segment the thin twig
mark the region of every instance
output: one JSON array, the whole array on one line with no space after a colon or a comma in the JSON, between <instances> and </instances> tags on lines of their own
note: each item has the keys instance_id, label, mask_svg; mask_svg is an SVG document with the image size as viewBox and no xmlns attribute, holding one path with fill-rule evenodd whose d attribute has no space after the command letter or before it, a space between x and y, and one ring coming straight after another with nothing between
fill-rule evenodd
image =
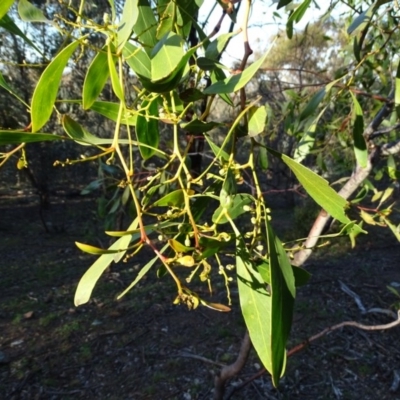
<instances>
[{"instance_id":1,"label":"thin twig","mask_svg":"<svg viewBox=\"0 0 400 400\"><path fill-rule=\"evenodd\" d=\"M194 354L183 352L181 352L173 356L175 357L179 357L190 358L194 359L207 363L218 366L224 368L226 367L226 364L214 361L210 359Z\"/></svg>"},{"instance_id":2,"label":"thin twig","mask_svg":"<svg viewBox=\"0 0 400 400\"><path fill-rule=\"evenodd\" d=\"M307 347L310 343L329 333L346 326L351 326L363 330L371 331L382 330L387 330L395 327L400 325L400 309L397 315L397 320L387 324L375 325L366 325L353 321L346 321L333 326L327 328L323 330L317 334L312 336L294 347L287 352L287 357L290 357ZM233 394L264 374L266 371L265 367L258 372L254 375L241 384L236 387L229 395L226 400L230 399Z\"/></svg>"}]
</instances>

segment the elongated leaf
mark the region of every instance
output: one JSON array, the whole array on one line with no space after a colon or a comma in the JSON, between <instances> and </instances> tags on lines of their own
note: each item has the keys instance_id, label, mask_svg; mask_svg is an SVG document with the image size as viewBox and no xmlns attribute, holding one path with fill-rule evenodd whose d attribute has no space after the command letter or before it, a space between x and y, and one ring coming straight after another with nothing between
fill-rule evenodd
<instances>
[{"instance_id":1,"label":"elongated leaf","mask_svg":"<svg viewBox=\"0 0 400 400\"><path fill-rule=\"evenodd\" d=\"M100 94L109 76L107 48L105 46L102 50L97 53L89 67L85 77L83 88L83 109L89 109L93 104Z\"/></svg>"},{"instance_id":2,"label":"elongated leaf","mask_svg":"<svg viewBox=\"0 0 400 400\"><path fill-rule=\"evenodd\" d=\"M248 252L242 239L237 238L236 265L240 303L243 316L253 345L265 368L272 374L271 334L271 319L272 299L266 288L266 285L260 275L254 268L250 260Z\"/></svg>"},{"instance_id":3,"label":"elongated leaf","mask_svg":"<svg viewBox=\"0 0 400 400\"><path fill-rule=\"evenodd\" d=\"M372 4L368 9L357 16L349 27L348 26L347 33L350 35L360 29L361 29L370 21L373 14L375 8L375 4Z\"/></svg>"},{"instance_id":4,"label":"elongated leaf","mask_svg":"<svg viewBox=\"0 0 400 400\"><path fill-rule=\"evenodd\" d=\"M179 64L184 54L181 37L173 33L167 33L155 46L151 55L151 80L155 83L169 77Z\"/></svg>"},{"instance_id":5,"label":"elongated leaf","mask_svg":"<svg viewBox=\"0 0 400 400\"><path fill-rule=\"evenodd\" d=\"M314 145L315 139L315 135L319 120L325 112L328 106L325 106L307 129L297 145L294 154L294 160L300 163L310 152Z\"/></svg>"},{"instance_id":6,"label":"elongated leaf","mask_svg":"<svg viewBox=\"0 0 400 400\"><path fill-rule=\"evenodd\" d=\"M170 206L179 207L183 205L184 201L184 194L182 189L181 189L170 192L166 195L160 199L156 201L153 205L157 207L158 206L162 207L165 206Z\"/></svg>"},{"instance_id":7,"label":"elongated leaf","mask_svg":"<svg viewBox=\"0 0 400 400\"><path fill-rule=\"evenodd\" d=\"M268 249L271 280L271 290L272 298L271 319L272 373L271 373L274 386L278 386L279 378L283 375L286 364L286 344L291 328L293 313L295 295L296 291L295 286L295 281L292 268L287 255L280 241L275 235L267 219L266 220L266 226Z\"/></svg>"},{"instance_id":8,"label":"elongated leaf","mask_svg":"<svg viewBox=\"0 0 400 400\"><path fill-rule=\"evenodd\" d=\"M232 196L230 205L228 209L221 205L215 211L212 217L212 222L219 224L223 224L229 222L225 213L227 213L232 221L247 211L245 210L244 206L251 204L254 200L252 196L244 193L242 193Z\"/></svg>"},{"instance_id":9,"label":"elongated leaf","mask_svg":"<svg viewBox=\"0 0 400 400\"><path fill-rule=\"evenodd\" d=\"M324 88L323 88L315 94L307 104L303 110L300 115L300 121L304 120L305 119L315 112L321 102L324 98L326 93L326 89Z\"/></svg>"},{"instance_id":10,"label":"elongated leaf","mask_svg":"<svg viewBox=\"0 0 400 400\"><path fill-rule=\"evenodd\" d=\"M157 41L156 33L157 26L157 22L150 4L148 0L138 0L138 17L136 22L134 25L133 30L135 33L139 42L144 45L146 52L150 53Z\"/></svg>"},{"instance_id":11,"label":"elongated leaf","mask_svg":"<svg viewBox=\"0 0 400 400\"><path fill-rule=\"evenodd\" d=\"M62 119L62 124L64 129L68 136L79 144L88 146L93 145L98 145L105 144L104 140L111 144L112 140L110 139L105 139L99 138L93 135L86 130L77 122L72 119L72 118L65 114Z\"/></svg>"},{"instance_id":12,"label":"elongated leaf","mask_svg":"<svg viewBox=\"0 0 400 400\"><path fill-rule=\"evenodd\" d=\"M142 77L146 78L150 80L151 78L151 62L150 58L146 52L129 42L125 44L122 52L125 59L128 64L133 71L138 75Z\"/></svg>"},{"instance_id":13,"label":"elongated leaf","mask_svg":"<svg viewBox=\"0 0 400 400\"><path fill-rule=\"evenodd\" d=\"M108 102L102 101L96 101L91 105L90 109L98 113L115 122L118 120L118 117L120 105L119 103ZM121 122L128 125L135 126L137 118L137 112L128 110L127 109L127 115L124 116ZM130 116L128 113L132 113Z\"/></svg>"},{"instance_id":14,"label":"elongated leaf","mask_svg":"<svg viewBox=\"0 0 400 400\"><path fill-rule=\"evenodd\" d=\"M291 23L295 22L297 23L301 20L311 3L311 0L304 0L303 3L301 3L291 15L289 19L288 20L288 24Z\"/></svg>"},{"instance_id":15,"label":"elongated leaf","mask_svg":"<svg viewBox=\"0 0 400 400\"><path fill-rule=\"evenodd\" d=\"M41 10L32 4L27 0L19 0L18 5L18 12L22 20L28 22L34 22L51 23L53 22L46 18Z\"/></svg>"},{"instance_id":16,"label":"elongated leaf","mask_svg":"<svg viewBox=\"0 0 400 400\"><path fill-rule=\"evenodd\" d=\"M277 9L279 9L291 3L294 0L279 0L277 7Z\"/></svg>"},{"instance_id":17,"label":"elongated leaf","mask_svg":"<svg viewBox=\"0 0 400 400\"><path fill-rule=\"evenodd\" d=\"M347 206L346 200L342 197L332 188L331 188L326 180L309 169L285 155L277 152L273 149L267 148L268 151L275 156L280 158L293 172L306 191L314 200L318 204L329 214L334 218L343 223L347 224L351 222L344 212Z\"/></svg>"},{"instance_id":18,"label":"elongated leaf","mask_svg":"<svg viewBox=\"0 0 400 400\"><path fill-rule=\"evenodd\" d=\"M354 119L353 132L354 150L357 162L362 168L366 168L368 161L368 155L367 144L363 135L364 129L364 125L363 112L359 103L356 98L354 94L350 91L351 96L353 101L354 108L353 115Z\"/></svg>"},{"instance_id":19,"label":"elongated leaf","mask_svg":"<svg viewBox=\"0 0 400 400\"><path fill-rule=\"evenodd\" d=\"M397 68L395 82L395 98L394 96L395 103L395 107L398 118L400 115L400 62Z\"/></svg>"},{"instance_id":20,"label":"elongated leaf","mask_svg":"<svg viewBox=\"0 0 400 400\"><path fill-rule=\"evenodd\" d=\"M119 79L119 78L115 65L115 58L112 52L113 52L113 47L110 42L108 46L107 56L109 72L110 74L112 87L115 94L121 102L125 103L123 88Z\"/></svg>"},{"instance_id":21,"label":"elongated leaf","mask_svg":"<svg viewBox=\"0 0 400 400\"><path fill-rule=\"evenodd\" d=\"M267 58L268 51L264 56L252 64L242 72L238 74L232 76L222 81L217 82L211 85L203 91L206 94L211 94L232 93L239 90L245 86L253 77Z\"/></svg>"},{"instance_id":22,"label":"elongated leaf","mask_svg":"<svg viewBox=\"0 0 400 400\"><path fill-rule=\"evenodd\" d=\"M264 132L267 115L267 111L266 111L265 107L258 107L254 106L249 110L248 133L249 136L252 137Z\"/></svg>"},{"instance_id":23,"label":"elongated leaf","mask_svg":"<svg viewBox=\"0 0 400 400\"><path fill-rule=\"evenodd\" d=\"M146 116L139 114L137 117L136 127L136 131L137 139L139 143L139 149L141 154L144 159L147 159L154 155L158 147L159 143L159 138L158 111L158 99L156 98L151 101L150 105L146 100L142 103L143 109L147 107L146 112ZM141 144L144 144L152 147L141 146Z\"/></svg>"},{"instance_id":24,"label":"elongated leaf","mask_svg":"<svg viewBox=\"0 0 400 400\"><path fill-rule=\"evenodd\" d=\"M208 143L216 158L220 158L225 161L228 161L229 159L229 155L225 151L215 144L212 140L208 135L204 135Z\"/></svg>"},{"instance_id":25,"label":"elongated leaf","mask_svg":"<svg viewBox=\"0 0 400 400\"><path fill-rule=\"evenodd\" d=\"M6 15L10 7L11 7L15 0L2 0L2 1L0 4L0 20L2 19L4 15Z\"/></svg>"},{"instance_id":26,"label":"elongated leaf","mask_svg":"<svg viewBox=\"0 0 400 400\"><path fill-rule=\"evenodd\" d=\"M75 242L76 246L82 251L86 253L96 255L109 254L113 254L121 252L126 252L127 250L126 248L114 249L104 249L93 246L78 242Z\"/></svg>"},{"instance_id":27,"label":"elongated leaf","mask_svg":"<svg viewBox=\"0 0 400 400\"><path fill-rule=\"evenodd\" d=\"M233 32L229 33L223 34L220 35L206 47L205 57L212 60L217 60L227 44L231 38L237 34L237 32Z\"/></svg>"},{"instance_id":28,"label":"elongated leaf","mask_svg":"<svg viewBox=\"0 0 400 400\"><path fill-rule=\"evenodd\" d=\"M118 45L117 47L118 53L121 51L125 44L132 34L133 28L137 20L139 15L138 4L138 0L125 0L122 16L121 20L118 27Z\"/></svg>"},{"instance_id":29,"label":"elongated leaf","mask_svg":"<svg viewBox=\"0 0 400 400\"><path fill-rule=\"evenodd\" d=\"M1 27L10 32L22 38L24 41L26 43L33 48L40 54L43 55L42 51L23 33L8 15L4 15L2 19L0 19L0 27Z\"/></svg>"},{"instance_id":30,"label":"elongated leaf","mask_svg":"<svg viewBox=\"0 0 400 400\"><path fill-rule=\"evenodd\" d=\"M55 102L63 71L72 55L78 46L80 41L75 41L62 50L47 67L42 74L37 84L33 95L31 108L32 130L34 132L38 131L49 119L51 115L53 106Z\"/></svg>"},{"instance_id":31,"label":"elongated leaf","mask_svg":"<svg viewBox=\"0 0 400 400\"><path fill-rule=\"evenodd\" d=\"M188 132L193 133L202 133L207 132L218 126L222 125L216 122L204 122L197 119L193 119L192 121L185 123L181 123L180 125L182 129Z\"/></svg>"},{"instance_id":32,"label":"elongated leaf","mask_svg":"<svg viewBox=\"0 0 400 400\"><path fill-rule=\"evenodd\" d=\"M163 13L157 29L157 39L160 39L166 34L174 31L174 26L176 23L177 11L177 6L176 2L171 0L166 6L158 4L159 12ZM161 9L164 6L162 10Z\"/></svg>"},{"instance_id":33,"label":"elongated leaf","mask_svg":"<svg viewBox=\"0 0 400 400\"><path fill-rule=\"evenodd\" d=\"M94 287L102 274L115 259L115 254L103 254L93 263L85 273L80 280L75 294L74 303L77 306L87 303L90 299ZM141 237L139 233L136 235L130 235L124 236L117 240L114 244L109 247L109 250L115 250L126 249L131 241ZM129 227L128 229L135 229L138 225L138 221L136 218ZM121 251L120 258L124 256L125 251Z\"/></svg>"},{"instance_id":34,"label":"elongated leaf","mask_svg":"<svg viewBox=\"0 0 400 400\"><path fill-rule=\"evenodd\" d=\"M20 132L16 131L4 130L0 130L0 145L12 144L29 143L49 141L56 141L61 140L66 138L52 134L38 133Z\"/></svg>"}]
</instances>

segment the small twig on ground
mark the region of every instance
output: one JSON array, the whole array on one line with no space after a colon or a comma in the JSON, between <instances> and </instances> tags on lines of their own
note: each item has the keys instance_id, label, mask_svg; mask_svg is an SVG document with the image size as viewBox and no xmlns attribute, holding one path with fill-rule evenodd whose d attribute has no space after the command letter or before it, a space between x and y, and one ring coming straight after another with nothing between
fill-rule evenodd
<instances>
[{"instance_id":1,"label":"small twig on ground","mask_svg":"<svg viewBox=\"0 0 400 400\"><path fill-rule=\"evenodd\" d=\"M366 309L362 303L362 302L359 295L358 295L354 292L346 285L341 281L339 280L340 287L342 291L354 298L355 301L362 314L364 314L367 312Z\"/></svg>"},{"instance_id":2,"label":"small twig on ground","mask_svg":"<svg viewBox=\"0 0 400 400\"><path fill-rule=\"evenodd\" d=\"M298 345L294 347L287 352L287 357L292 356L305 348L312 342L321 337L327 334L343 327L348 326L354 327L363 330L371 331L380 330L387 330L395 327L400 325L400 309L397 315L397 319L387 324L375 325L366 325L353 321L346 321L333 326L327 328L317 334L312 336L304 341ZM234 393L240 390L261 376L266 372L265 367L258 372L254 375L238 386L230 393L226 400L230 399Z\"/></svg>"},{"instance_id":3,"label":"small twig on ground","mask_svg":"<svg viewBox=\"0 0 400 400\"><path fill-rule=\"evenodd\" d=\"M180 357L196 359L197 360L224 368L226 367L226 364L215 361L212 360L201 356L185 352L181 352L172 356L174 357Z\"/></svg>"}]
</instances>

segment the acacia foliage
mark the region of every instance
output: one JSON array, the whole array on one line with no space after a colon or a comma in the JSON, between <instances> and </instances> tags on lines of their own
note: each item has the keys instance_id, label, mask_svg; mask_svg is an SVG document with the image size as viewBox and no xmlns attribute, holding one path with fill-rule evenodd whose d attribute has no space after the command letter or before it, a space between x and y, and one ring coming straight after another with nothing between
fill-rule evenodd
<instances>
[{"instance_id":1,"label":"acacia foliage","mask_svg":"<svg viewBox=\"0 0 400 400\"><path fill-rule=\"evenodd\" d=\"M32 24L49 24L60 38L58 51L46 57L43 70L37 80L29 102L19 98L17 89L0 74L1 88L26 106L30 114L30 125L24 130L0 129L0 144L15 145L12 150L2 153L3 162L34 142L68 141L93 150L93 154L78 160L57 160L58 164L67 165L96 160L109 167L116 165L124 172L119 182L115 208L123 205L130 209L131 222L125 230L107 232L115 241L109 248L104 249L81 243L76 244L82 251L99 256L79 281L75 297L76 306L89 302L94 287L103 273L111 264L139 257L144 247L150 248L155 256L144 265L132 282L117 298L124 296L150 271L156 271L159 277L169 276L176 286L175 304L186 304L190 309L205 305L223 313L230 310L230 304L217 304L199 296L190 286L194 280L210 285L216 269L226 282L229 303L229 282L237 280L241 308L253 345L276 385L284 373L286 364L286 344L290 331L296 288L306 282L310 276L300 267L315 244L326 221L317 225L308 241L294 246L282 243L272 228L268 198L261 192L260 175L268 166L268 158L278 158L294 174L303 188L324 210L322 216L335 218L340 224L339 234L348 234L352 241L363 231L362 222L350 219L348 214L371 188L380 204L374 209L359 208L361 220L373 224L387 224L398 237L398 229L388 218L392 207L381 209L393 188L377 192L371 183L366 183L361 194L352 203L347 200L371 172L373 160L382 155L389 155L388 168L390 179L397 179L394 157L397 141L371 144L372 140L394 130L378 131L379 125L386 119L397 121L397 114L387 88L380 93L384 107L368 127L364 120L365 109L377 111L377 103L366 102L357 95L377 86L376 78L390 80L391 57L383 66L374 59L392 54L391 39L397 35L395 6L379 0L365 9L366 2L353 2L347 32L353 41L353 50L347 66L313 93L289 94L284 123L298 140L294 154L284 154L268 146L267 107L257 99L248 99L245 87L267 61L268 51L248 65L252 51L247 39L251 2L218 2L213 12L236 23L238 6L244 7L244 16L240 23L243 39L243 59L237 71L231 71L220 63L220 57L233 32L219 33L219 24L209 35L204 31L197 17L203 5L203 0L126 0L123 4L110 0L105 15L98 15L82 1L69 4L66 13L58 13L48 4L39 8L27 0L19 0L16 14L11 12L15 1L9 0L0 4L0 25L8 34L21 40L35 52L42 55L44 49L19 28L17 20ZM346 148L353 148L354 174L338 194L327 181L302 163L316 147L316 130L325 111L338 101L347 101L350 136ZM74 118L66 104L78 105L82 113L94 112L113 123L113 133L106 138ZM83 80L78 83L80 96L68 99L58 97L66 74L73 76L77 62L88 55L91 59ZM302 19L312 2L307 0L295 4L291 1L279 1L276 8L287 17L287 35L291 39L295 24ZM232 108L234 117L226 124L214 119L212 111L217 97ZM193 165L196 146L204 139L212 154L200 170ZM48 123L55 114L64 133L55 135L48 130ZM210 132L217 127L224 132L223 141L217 141ZM104 101L104 88L108 81L113 93L110 99ZM399 104L399 88L395 85L394 105ZM320 143L330 143L328 134ZM249 151L237 157L244 147ZM170 147L159 145L169 141ZM98 184L90 184L86 192ZM138 80L132 85L131 76Z\"/></svg>"}]
</instances>

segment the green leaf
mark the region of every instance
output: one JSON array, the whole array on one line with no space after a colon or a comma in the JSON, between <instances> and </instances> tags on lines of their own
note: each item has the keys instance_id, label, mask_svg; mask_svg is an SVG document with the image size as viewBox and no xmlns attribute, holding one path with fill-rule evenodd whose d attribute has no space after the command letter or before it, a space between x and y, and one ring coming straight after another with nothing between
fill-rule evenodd
<instances>
[{"instance_id":1,"label":"green leaf","mask_svg":"<svg viewBox=\"0 0 400 400\"><path fill-rule=\"evenodd\" d=\"M147 159L154 155L158 147L159 143L159 139L158 112L158 98L154 98L149 104L146 100L142 104L142 108L146 108L146 115L138 114L136 124L136 131L137 139L139 143L139 149L141 154L144 159ZM140 144L144 144L151 147L142 146Z\"/></svg>"},{"instance_id":2,"label":"green leaf","mask_svg":"<svg viewBox=\"0 0 400 400\"><path fill-rule=\"evenodd\" d=\"M76 246L82 251L86 253L96 255L109 254L113 254L121 252L121 251L126 252L128 248L112 249L104 249L93 246L78 242L75 242Z\"/></svg>"},{"instance_id":3,"label":"green leaf","mask_svg":"<svg viewBox=\"0 0 400 400\"><path fill-rule=\"evenodd\" d=\"M364 28L367 23L369 23L372 17L375 8L375 4L372 4L367 10L361 13L357 16L349 27L348 26L347 33L350 35L360 29Z\"/></svg>"},{"instance_id":4,"label":"green leaf","mask_svg":"<svg viewBox=\"0 0 400 400\"><path fill-rule=\"evenodd\" d=\"M291 15L289 19L288 20L288 25L289 23L293 24L293 22L294 22L298 23L302 18L310 5L311 1L312 0L305 0L304 2L299 5Z\"/></svg>"},{"instance_id":5,"label":"green leaf","mask_svg":"<svg viewBox=\"0 0 400 400\"><path fill-rule=\"evenodd\" d=\"M271 323L272 369L271 373L274 386L278 387L279 379L284 373L286 362L286 343L290 333L293 315L294 301L296 293L293 271L287 255L280 241L275 235L270 224L266 218L266 226L271 282L270 284L272 297L271 318Z\"/></svg>"},{"instance_id":6,"label":"green leaf","mask_svg":"<svg viewBox=\"0 0 400 400\"><path fill-rule=\"evenodd\" d=\"M279 9L291 3L294 0L279 0L279 2L277 6L277 9Z\"/></svg>"},{"instance_id":7,"label":"green leaf","mask_svg":"<svg viewBox=\"0 0 400 400\"><path fill-rule=\"evenodd\" d=\"M99 138L93 135L89 132L84 129L81 125L66 114L62 117L62 124L65 131L69 137L78 143L86 146L95 145L112 144L112 139Z\"/></svg>"},{"instance_id":8,"label":"green leaf","mask_svg":"<svg viewBox=\"0 0 400 400\"><path fill-rule=\"evenodd\" d=\"M108 57L105 46L103 49L97 53L89 67L84 80L82 96L83 96L83 100L82 104L84 109L89 109L93 104L102 91L109 76Z\"/></svg>"},{"instance_id":9,"label":"green leaf","mask_svg":"<svg viewBox=\"0 0 400 400\"><path fill-rule=\"evenodd\" d=\"M126 251L121 251L117 259L114 254L103 254L92 264L79 281L75 294L74 303L77 306L87 303L90 299L94 287L102 274L113 261L118 262L124 255ZM129 245L130 242L140 237L139 233L136 235L128 235L122 237L109 247L109 250L115 250L126 249ZM134 229L138 226L138 219L135 219L127 230Z\"/></svg>"},{"instance_id":10,"label":"green leaf","mask_svg":"<svg viewBox=\"0 0 400 400\"><path fill-rule=\"evenodd\" d=\"M151 80L151 62L150 58L146 52L139 48L128 42L125 45L122 52L125 59L128 64L135 73L140 76Z\"/></svg>"},{"instance_id":11,"label":"green leaf","mask_svg":"<svg viewBox=\"0 0 400 400\"><path fill-rule=\"evenodd\" d=\"M267 291L267 287L261 276L254 268L244 242L239 236L237 240L236 262L239 296L242 313L253 345L265 368L271 373L272 371L271 336L271 319L272 299L270 295Z\"/></svg>"},{"instance_id":12,"label":"green leaf","mask_svg":"<svg viewBox=\"0 0 400 400\"><path fill-rule=\"evenodd\" d=\"M2 19L0 19L0 26L9 32L14 34L20 37L40 54L43 56L43 54L41 51L18 27L8 15L4 15Z\"/></svg>"},{"instance_id":13,"label":"green leaf","mask_svg":"<svg viewBox=\"0 0 400 400\"><path fill-rule=\"evenodd\" d=\"M98 113L115 122L117 122L119 113L120 104L116 103L100 101L96 101L91 105L90 109ZM121 122L128 125L135 126L137 118L137 111L131 111L134 114L130 114L129 110L126 110L127 115L123 117Z\"/></svg>"},{"instance_id":14,"label":"green leaf","mask_svg":"<svg viewBox=\"0 0 400 400\"><path fill-rule=\"evenodd\" d=\"M125 103L124 92L115 66L116 58L113 54L113 47L110 42L107 50L107 56L109 72L110 74L112 87L115 94L122 103Z\"/></svg>"},{"instance_id":15,"label":"green leaf","mask_svg":"<svg viewBox=\"0 0 400 400\"><path fill-rule=\"evenodd\" d=\"M217 82L211 85L202 92L206 94L211 94L232 93L239 90L245 86L253 77L267 58L268 51L264 56L252 64L242 72L238 74L230 76L230 77L222 81Z\"/></svg>"},{"instance_id":16,"label":"green leaf","mask_svg":"<svg viewBox=\"0 0 400 400\"><path fill-rule=\"evenodd\" d=\"M295 281L295 285L296 287L300 287L306 285L311 277L311 274L303 268L302 268L295 266L292 265L292 269Z\"/></svg>"},{"instance_id":17,"label":"green leaf","mask_svg":"<svg viewBox=\"0 0 400 400\"><path fill-rule=\"evenodd\" d=\"M181 207L184 203L184 193L182 189L181 189L170 192L166 195L152 204L156 207L160 206L161 207L166 206L173 207L171 206L177 207Z\"/></svg>"},{"instance_id":18,"label":"green leaf","mask_svg":"<svg viewBox=\"0 0 400 400\"><path fill-rule=\"evenodd\" d=\"M300 115L300 121L304 120L305 119L315 112L321 102L324 98L326 93L326 89L324 88L323 88L315 94L307 104L303 110Z\"/></svg>"},{"instance_id":19,"label":"green leaf","mask_svg":"<svg viewBox=\"0 0 400 400\"><path fill-rule=\"evenodd\" d=\"M266 151L265 147L260 147L259 150L259 162L260 166L263 171L267 170L269 165L268 158L267 149Z\"/></svg>"},{"instance_id":20,"label":"green leaf","mask_svg":"<svg viewBox=\"0 0 400 400\"><path fill-rule=\"evenodd\" d=\"M169 77L178 66L184 55L182 44L182 39L180 36L170 32L165 35L157 44L154 48L151 54L151 79L155 84L157 81L161 81Z\"/></svg>"},{"instance_id":21,"label":"green leaf","mask_svg":"<svg viewBox=\"0 0 400 400\"><path fill-rule=\"evenodd\" d=\"M175 252L180 253L184 253L189 252L194 250L194 247L189 247L184 245L177 240L175 239L171 239L167 241L169 245Z\"/></svg>"},{"instance_id":22,"label":"green leaf","mask_svg":"<svg viewBox=\"0 0 400 400\"><path fill-rule=\"evenodd\" d=\"M5 130L0 130L0 145L14 144L27 143L41 142L48 141L56 141L64 139L63 137L52 134L40 133L34 133L24 132Z\"/></svg>"},{"instance_id":23,"label":"green leaf","mask_svg":"<svg viewBox=\"0 0 400 400\"><path fill-rule=\"evenodd\" d=\"M361 107L354 94L350 91L351 96L353 101L354 108L353 113L354 123L353 128L353 132L354 150L357 162L362 168L366 168L368 163L368 155L367 144L363 135L364 129L364 124L363 113Z\"/></svg>"},{"instance_id":24,"label":"green leaf","mask_svg":"<svg viewBox=\"0 0 400 400\"><path fill-rule=\"evenodd\" d=\"M34 22L51 23L53 22L46 18L41 10L26 0L19 0L18 5L18 12L22 20L28 22Z\"/></svg>"},{"instance_id":25,"label":"green leaf","mask_svg":"<svg viewBox=\"0 0 400 400\"><path fill-rule=\"evenodd\" d=\"M157 30L157 39L160 39L166 34L174 31L174 26L176 23L177 11L177 5L175 1L168 1L168 4L164 8L159 10L162 14ZM158 7L160 8L160 1Z\"/></svg>"},{"instance_id":26,"label":"green leaf","mask_svg":"<svg viewBox=\"0 0 400 400\"><path fill-rule=\"evenodd\" d=\"M75 41L63 49L52 61L46 68L42 74L37 84L33 95L31 108L32 130L34 132L38 131L49 119L51 115L64 69L67 65L68 61L80 43L79 41Z\"/></svg>"},{"instance_id":27,"label":"green leaf","mask_svg":"<svg viewBox=\"0 0 400 400\"><path fill-rule=\"evenodd\" d=\"M204 136L208 143L216 158L220 158L224 161L229 161L229 155L212 141L212 140L208 135L204 135Z\"/></svg>"},{"instance_id":28,"label":"green leaf","mask_svg":"<svg viewBox=\"0 0 400 400\"><path fill-rule=\"evenodd\" d=\"M252 137L264 132L267 115L267 112L264 106L260 107L252 106L249 111L248 130L248 134L251 138Z\"/></svg>"},{"instance_id":29,"label":"green leaf","mask_svg":"<svg viewBox=\"0 0 400 400\"><path fill-rule=\"evenodd\" d=\"M2 19L4 15L6 15L8 11L14 2L16 0L2 0L2 1L0 4L0 20Z\"/></svg>"},{"instance_id":30,"label":"green leaf","mask_svg":"<svg viewBox=\"0 0 400 400\"><path fill-rule=\"evenodd\" d=\"M219 57L231 38L237 34L237 32L230 32L232 33L227 33L219 35L218 37L207 46L205 54L205 57L212 60L218 60Z\"/></svg>"},{"instance_id":31,"label":"green leaf","mask_svg":"<svg viewBox=\"0 0 400 400\"><path fill-rule=\"evenodd\" d=\"M137 20L139 15L138 4L138 0L125 0L125 2L122 14L121 20L119 24L117 34L118 32L118 44L117 49L118 53L121 51L125 44L132 34L133 28Z\"/></svg>"},{"instance_id":32,"label":"green leaf","mask_svg":"<svg viewBox=\"0 0 400 400\"><path fill-rule=\"evenodd\" d=\"M308 126L306 131L299 141L297 145L293 156L294 160L300 163L310 152L314 145L315 139L315 133L320 119L325 112L328 106L325 106L320 112L318 116L314 119L310 126Z\"/></svg>"},{"instance_id":33,"label":"green leaf","mask_svg":"<svg viewBox=\"0 0 400 400\"><path fill-rule=\"evenodd\" d=\"M225 214L226 212L229 216L232 221L244 213L249 211L245 210L244 206L248 205L254 202L253 196L244 193L240 193L233 196L230 201L229 208L223 205L219 206L215 211L212 217L212 222L219 224L223 224L229 222Z\"/></svg>"},{"instance_id":34,"label":"green leaf","mask_svg":"<svg viewBox=\"0 0 400 400\"><path fill-rule=\"evenodd\" d=\"M314 200L318 204L329 214L334 218L343 223L347 224L351 222L344 211L347 207L347 203L345 199L338 194L333 188L331 188L326 180L309 169L285 155L277 152L273 149L267 148L270 153L279 158L291 169L299 181L307 192Z\"/></svg>"},{"instance_id":35,"label":"green leaf","mask_svg":"<svg viewBox=\"0 0 400 400\"><path fill-rule=\"evenodd\" d=\"M195 117L192 121L185 123L181 123L180 126L182 129L188 132L197 134L207 132L218 126L222 125L216 122L204 122L200 120L199 120Z\"/></svg>"},{"instance_id":36,"label":"green leaf","mask_svg":"<svg viewBox=\"0 0 400 400\"><path fill-rule=\"evenodd\" d=\"M137 37L137 41L142 44L146 52L150 53L152 49L153 49L157 42L156 31L158 25L154 15L154 13L148 0L138 0L138 17L133 29Z\"/></svg>"}]
</instances>

